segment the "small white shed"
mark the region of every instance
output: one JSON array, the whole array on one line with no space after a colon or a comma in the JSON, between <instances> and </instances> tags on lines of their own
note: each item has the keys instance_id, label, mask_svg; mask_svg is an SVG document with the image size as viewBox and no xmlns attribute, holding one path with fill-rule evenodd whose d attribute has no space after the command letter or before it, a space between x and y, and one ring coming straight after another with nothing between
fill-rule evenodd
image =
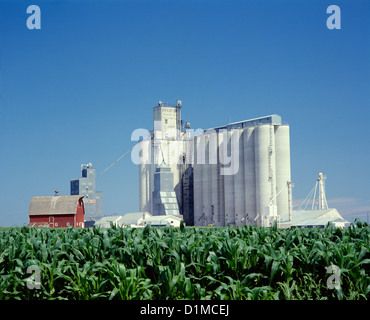
<instances>
[{"instance_id":1,"label":"small white shed","mask_svg":"<svg viewBox=\"0 0 370 320\"><path fill-rule=\"evenodd\" d=\"M162 226L169 225L175 227L180 227L180 224L183 219L183 216L179 215L160 215L156 216L151 216L141 220L140 226L145 226L149 224L152 226Z\"/></svg>"}]
</instances>

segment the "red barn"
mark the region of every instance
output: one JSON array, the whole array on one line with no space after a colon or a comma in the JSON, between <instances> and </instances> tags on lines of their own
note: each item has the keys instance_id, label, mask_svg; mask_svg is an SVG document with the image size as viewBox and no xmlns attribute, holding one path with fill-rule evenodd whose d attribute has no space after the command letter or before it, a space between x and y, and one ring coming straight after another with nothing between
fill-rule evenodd
<instances>
[{"instance_id":1,"label":"red barn","mask_svg":"<svg viewBox=\"0 0 370 320\"><path fill-rule=\"evenodd\" d=\"M79 195L73 195L69 196L40 196L32 198L29 208L29 226L46 226L55 228L72 226L75 227L84 227L84 216L85 214L83 200L82 201L83 196Z\"/></svg>"}]
</instances>

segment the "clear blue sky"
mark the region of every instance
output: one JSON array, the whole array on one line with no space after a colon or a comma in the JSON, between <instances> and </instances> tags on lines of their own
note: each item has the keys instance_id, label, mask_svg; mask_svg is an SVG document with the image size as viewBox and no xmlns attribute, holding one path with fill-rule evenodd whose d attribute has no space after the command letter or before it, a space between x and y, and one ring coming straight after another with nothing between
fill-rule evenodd
<instances>
[{"instance_id":1,"label":"clear blue sky","mask_svg":"<svg viewBox=\"0 0 370 320\"><path fill-rule=\"evenodd\" d=\"M370 1L308 0L280 1L193 0L77 1L48 0L8 1L0 0L0 99L0 226L22 225L28 222L28 206L33 195L53 195L56 188L62 194L69 195L69 180L80 176L80 164L92 162L99 173L133 145L130 139L132 131L138 128L152 129L152 107L160 100L174 103L178 99L183 100L182 119L191 122L192 128L208 128L236 121L277 113L290 125L293 193L295 199L304 199L315 184L318 172L327 174L327 197L331 206L336 208L351 222L355 216L366 219L366 212L370 210ZM138 211L138 169L128 156L97 180L97 189L103 191L104 215ZM41 30L30 30L26 28L27 8L31 3L41 7ZM328 30L326 8L333 3L341 8L341 30Z\"/></svg>"}]
</instances>

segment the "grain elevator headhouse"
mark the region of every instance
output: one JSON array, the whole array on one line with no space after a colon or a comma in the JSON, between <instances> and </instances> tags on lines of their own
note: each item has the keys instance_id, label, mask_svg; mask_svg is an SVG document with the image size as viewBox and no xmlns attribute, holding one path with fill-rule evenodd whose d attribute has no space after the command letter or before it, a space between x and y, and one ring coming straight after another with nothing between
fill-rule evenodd
<instances>
[{"instance_id":1,"label":"grain elevator headhouse","mask_svg":"<svg viewBox=\"0 0 370 320\"><path fill-rule=\"evenodd\" d=\"M87 164L81 164L81 177L76 179L70 179L70 195L84 195L83 199L85 210L85 216L86 220L91 220L96 221L102 217L102 191L96 191L96 170L91 162Z\"/></svg>"}]
</instances>

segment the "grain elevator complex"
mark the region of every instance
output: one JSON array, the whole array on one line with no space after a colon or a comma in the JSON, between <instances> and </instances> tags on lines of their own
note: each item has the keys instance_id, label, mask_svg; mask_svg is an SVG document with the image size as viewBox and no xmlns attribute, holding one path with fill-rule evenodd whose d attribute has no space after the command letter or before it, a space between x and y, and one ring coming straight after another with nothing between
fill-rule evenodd
<instances>
[{"instance_id":1,"label":"grain elevator complex","mask_svg":"<svg viewBox=\"0 0 370 320\"><path fill-rule=\"evenodd\" d=\"M63 227L67 226L90 227L95 225L99 227L109 227L112 223L118 226L144 227L148 224L155 226L180 226L181 219L189 226L271 226L276 222L278 227L314 227L325 228L330 221L335 227L345 227L350 224L333 208L329 209L326 199L324 182L326 177L320 172L314 188L297 210L293 210L290 156L290 140L289 125L283 124L280 116L276 114L227 124L222 126L206 129L191 129L190 123L181 121L181 112L182 102L178 99L175 106L170 106L160 101L153 109L153 130L139 129L133 131L131 141L137 141L134 146L97 176L92 163L81 164L81 177L70 180L70 196L60 196L57 190L54 196L32 197L29 209L29 225L34 226ZM96 179L109 170L131 151L131 160L139 166L139 211L113 216L103 215L102 200L102 192L96 190ZM316 199L316 190L320 193ZM309 197L313 198L311 206Z\"/></svg>"},{"instance_id":2,"label":"grain elevator complex","mask_svg":"<svg viewBox=\"0 0 370 320\"><path fill-rule=\"evenodd\" d=\"M139 210L155 215L161 214L182 215L187 225L204 226L225 226L258 225L271 226L274 220L279 221L282 216L287 217L288 221L292 219L289 125L283 124L279 115L272 115L233 123L205 130L199 129L190 129L190 123L181 121L181 101L178 100L175 106L169 106L160 101L153 109L153 130L138 143L137 150L140 159L139 170Z\"/></svg>"}]
</instances>

